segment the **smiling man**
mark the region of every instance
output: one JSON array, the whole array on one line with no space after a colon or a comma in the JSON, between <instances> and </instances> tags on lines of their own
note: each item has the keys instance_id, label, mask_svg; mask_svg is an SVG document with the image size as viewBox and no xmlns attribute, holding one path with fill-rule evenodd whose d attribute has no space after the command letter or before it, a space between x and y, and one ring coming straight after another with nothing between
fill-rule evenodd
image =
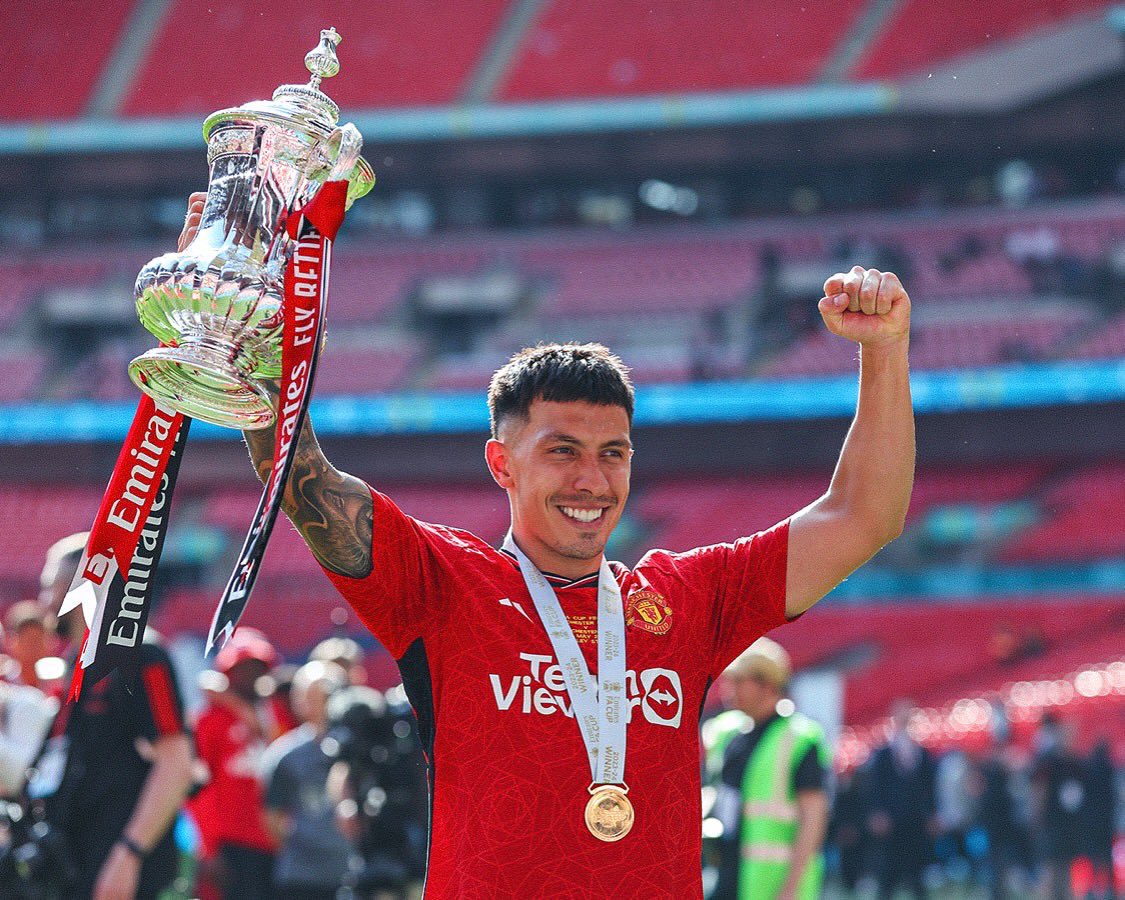
<instances>
[{"instance_id":1,"label":"smiling man","mask_svg":"<svg viewBox=\"0 0 1125 900\"><path fill-rule=\"evenodd\" d=\"M402 513L390 499L327 463L310 428L302 433L284 507L335 585L398 661L417 716L430 768L432 822L427 891L429 897L700 897L700 796L698 714L711 680L760 635L802 613L901 531L913 482L914 438L908 375L909 299L895 275L857 267L828 279L819 309L829 331L860 343L860 392L856 415L829 487L819 500L763 533L683 553L652 550L632 569L605 560L604 549L629 497L633 390L622 363L601 345L548 345L520 352L494 376L489 393L492 433L485 450L489 471L510 499L512 529L500 550L468 532L418 521ZM245 435L260 476L269 475L273 436L262 430Z\"/></svg>"}]
</instances>

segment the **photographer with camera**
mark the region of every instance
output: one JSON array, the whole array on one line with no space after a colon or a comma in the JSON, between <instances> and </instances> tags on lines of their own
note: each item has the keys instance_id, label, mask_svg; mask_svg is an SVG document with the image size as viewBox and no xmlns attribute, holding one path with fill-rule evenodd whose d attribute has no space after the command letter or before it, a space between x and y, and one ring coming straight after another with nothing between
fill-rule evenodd
<instances>
[{"instance_id":1,"label":"photographer with camera","mask_svg":"<svg viewBox=\"0 0 1125 900\"><path fill-rule=\"evenodd\" d=\"M329 794L336 803L338 824L363 859L362 869L348 877L356 898L417 896L425 871L427 806L425 777L416 723L400 687L383 694L367 686L351 686L334 694L328 702L329 731L322 746L337 760L329 776Z\"/></svg>"},{"instance_id":2,"label":"photographer with camera","mask_svg":"<svg viewBox=\"0 0 1125 900\"><path fill-rule=\"evenodd\" d=\"M20 815L12 848L0 878L12 891L4 896L47 898L60 900L119 900L155 897L175 879L178 859L170 826L187 793L191 776L192 750L183 722L182 702L167 652L146 637L140 656L140 675L134 682L117 670L95 684L88 684L78 699L62 706L36 759L26 789L26 807ZM88 536L76 533L50 547L41 578L41 605L56 610L68 588ZM58 620L59 635L71 645L68 658L73 659L85 630L80 607Z\"/></svg>"}]
</instances>

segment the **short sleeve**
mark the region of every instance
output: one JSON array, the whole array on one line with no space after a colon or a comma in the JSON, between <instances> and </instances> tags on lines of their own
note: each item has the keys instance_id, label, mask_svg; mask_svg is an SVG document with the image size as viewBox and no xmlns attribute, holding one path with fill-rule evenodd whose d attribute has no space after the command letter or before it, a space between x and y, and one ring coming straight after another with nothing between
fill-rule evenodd
<instances>
[{"instance_id":1,"label":"short sleeve","mask_svg":"<svg viewBox=\"0 0 1125 900\"><path fill-rule=\"evenodd\" d=\"M785 622L786 579L789 521L785 520L768 530L733 542L700 549L706 565L713 572L714 598L711 619L713 642L709 673L716 678L733 659L759 637Z\"/></svg>"},{"instance_id":2,"label":"short sleeve","mask_svg":"<svg viewBox=\"0 0 1125 900\"><path fill-rule=\"evenodd\" d=\"M793 784L795 792L799 792L807 790L825 790L827 785L825 765L822 761L819 746L814 743L808 749L798 764L793 774Z\"/></svg>"},{"instance_id":3,"label":"short sleeve","mask_svg":"<svg viewBox=\"0 0 1125 900\"><path fill-rule=\"evenodd\" d=\"M438 580L439 565L432 550L433 543L444 529L417 521L403 512L387 497L373 490L372 572L364 578L357 579L335 573L325 568L326 574L368 628L397 660L417 638L421 637L429 620L435 615L435 604L440 603L440 591L434 589Z\"/></svg>"},{"instance_id":4,"label":"short sleeve","mask_svg":"<svg viewBox=\"0 0 1125 900\"><path fill-rule=\"evenodd\" d=\"M152 644L143 644L139 684L126 694L132 698L132 705L139 735L152 740L163 736L181 734L185 731L183 705L176 677L169 658L164 649Z\"/></svg>"}]
</instances>

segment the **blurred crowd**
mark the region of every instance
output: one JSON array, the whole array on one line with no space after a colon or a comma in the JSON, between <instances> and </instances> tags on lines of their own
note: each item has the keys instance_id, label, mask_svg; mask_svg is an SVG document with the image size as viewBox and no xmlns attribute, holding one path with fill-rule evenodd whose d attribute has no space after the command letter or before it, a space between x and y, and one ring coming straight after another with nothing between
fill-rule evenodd
<instances>
[{"instance_id":1,"label":"blurred crowd","mask_svg":"<svg viewBox=\"0 0 1125 900\"><path fill-rule=\"evenodd\" d=\"M1120 829L1121 770L1114 762L1108 741L1099 739L1087 754L1077 750L1073 725L1048 712L1041 721L1030 746L1022 746L1003 730L993 736L988 752L974 756L957 747L936 754L911 738L912 707L904 700L892 712L888 738L861 767L839 774L827 840L827 856L837 883L844 893L891 897L896 887L920 898L944 887L991 898L1108 898L1118 896L1114 888L1114 836Z\"/></svg>"},{"instance_id":2,"label":"blurred crowd","mask_svg":"<svg viewBox=\"0 0 1125 900\"><path fill-rule=\"evenodd\" d=\"M367 685L363 649L350 637L330 637L317 644L303 661L284 661L264 632L242 626L199 676L197 709L185 710L181 680L158 635L148 630L137 674L115 672L96 684L85 684L77 702L65 700L84 625L80 609L58 619L54 613L70 582L85 536L76 535L57 544L44 570L42 597L10 605L4 617L0 688L0 897L13 898L191 897L206 900L401 898L421 896L427 844L426 775L416 723L401 687L381 692Z\"/></svg>"},{"instance_id":3,"label":"blurred crowd","mask_svg":"<svg viewBox=\"0 0 1125 900\"><path fill-rule=\"evenodd\" d=\"M113 896L315 900L420 897L427 847L426 771L417 726L401 686L380 692L366 685L363 648L349 637L327 637L301 661L284 661L265 632L242 626L198 678L203 703L186 712L179 677L155 635L150 635L140 676L130 682L119 673L85 689L78 703L64 703L82 615L54 618L82 541L58 544L44 572L43 597L10 605L4 616L0 666L0 897L68 898ZM999 727L988 753L971 755L956 747L937 754L911 737L915 711L903 700L889 717L885 741L856 769L834 772L830 743L819 725L801 714L788 698L789 662L782 648L763 638L731 665L719 686L726 710L704 722L704 872L709 898L868 897L1115 898L1113 848L1120 826L1121 773L1105 740L1079 753L1072 724L1048 713L1028 746ZM133 894L99 893L108 881L136 885Z\"/></svg>"}]
</instances>

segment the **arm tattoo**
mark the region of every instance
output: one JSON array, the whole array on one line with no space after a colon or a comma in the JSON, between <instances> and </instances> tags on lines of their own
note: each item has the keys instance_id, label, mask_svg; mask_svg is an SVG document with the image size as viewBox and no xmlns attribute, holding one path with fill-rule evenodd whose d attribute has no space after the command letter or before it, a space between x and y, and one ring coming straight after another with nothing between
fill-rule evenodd
<instances>
[{"instance_id":1,"label":"arm tattoo","mask_svg":"<svg viewBox=\"0 0 1125 900\"><path fill-rule=\"evenodd\" d=\"M320 563L335 573L355 578L367 577L372 568L373 503L368 487L362 480L338 471L325 458L307 420L298 441L283 501L283 508ZM273 437L272 428L244 433L260 479L265 481L272 469Z\"/></svg>"}]
</instances>

